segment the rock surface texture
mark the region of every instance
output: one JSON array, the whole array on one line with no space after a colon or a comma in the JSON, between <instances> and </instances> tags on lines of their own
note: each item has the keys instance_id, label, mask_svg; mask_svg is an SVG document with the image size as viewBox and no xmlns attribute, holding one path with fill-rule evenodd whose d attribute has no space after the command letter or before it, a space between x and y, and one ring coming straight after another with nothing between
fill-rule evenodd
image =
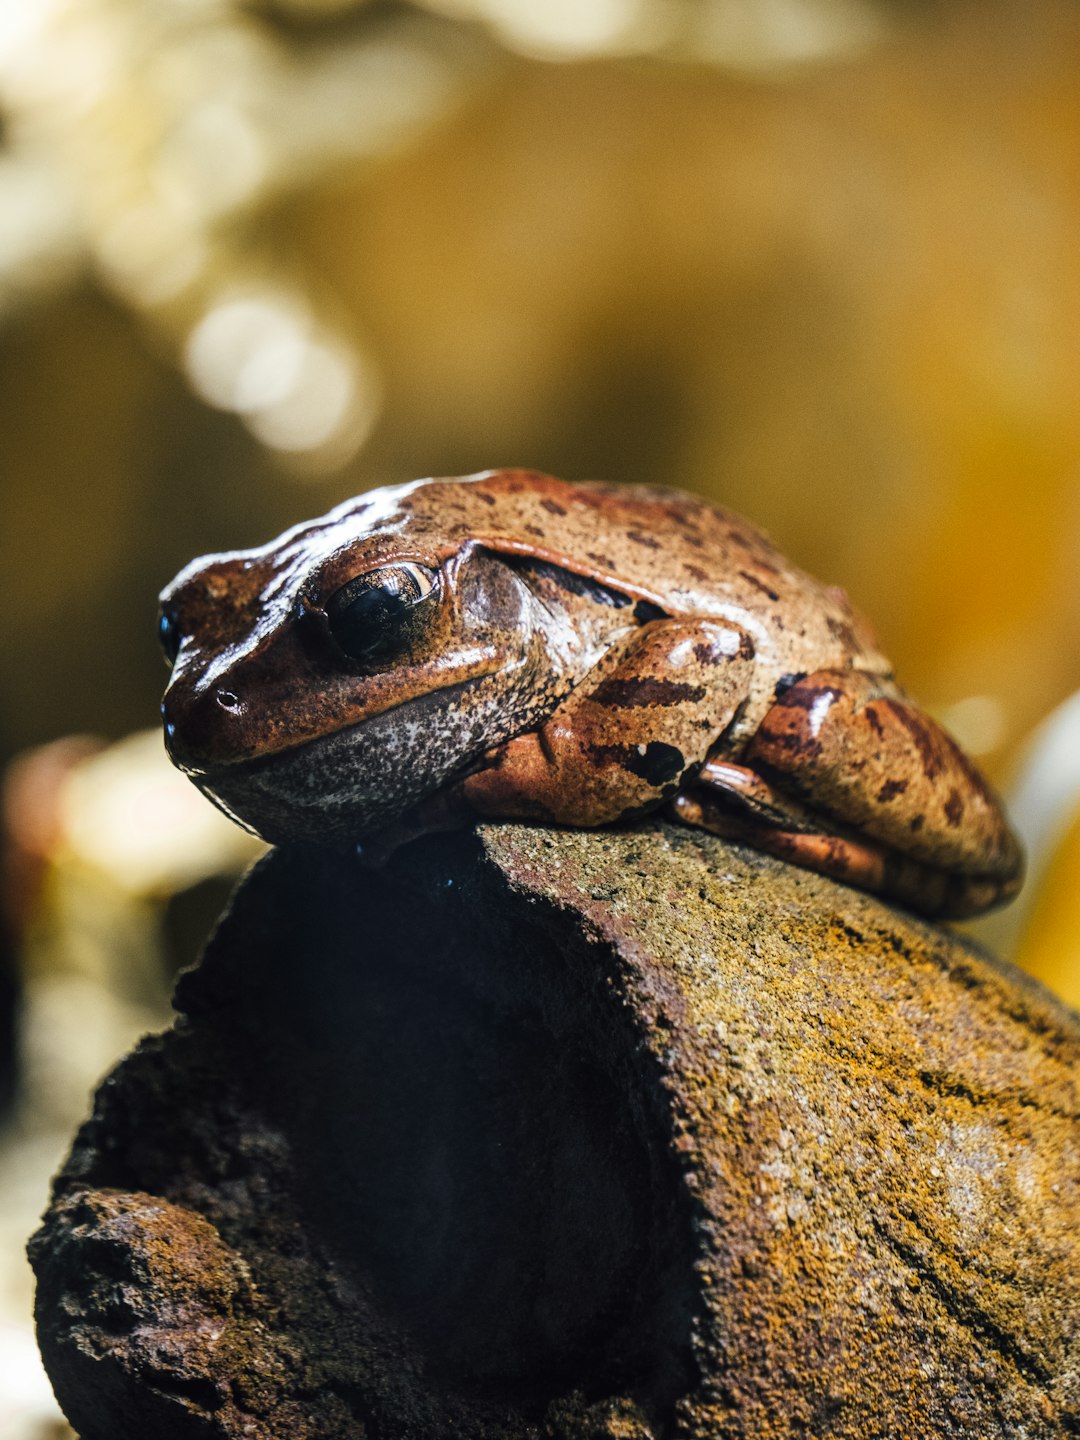
<instances>
[{"instance_id":1,"label":"rock surface texture","mask_svg":"<svg viewBox=\"0 0 1080 1440\"><path fill-rule=\"evenodd\" d=\"M247 878L198 967L180 981L176 1029L145 1042L103 1085L33 1244L42 1350L62 1404L83 1440L443 1440L851 1437L1038 1440L1080 1433L1080 1022L1040 988L951 936L831 882L690 830L657 824L625 832L570 833L503 825L417 843L375 875L345 856L275 851Z\"/></svg>"}]
</instances>

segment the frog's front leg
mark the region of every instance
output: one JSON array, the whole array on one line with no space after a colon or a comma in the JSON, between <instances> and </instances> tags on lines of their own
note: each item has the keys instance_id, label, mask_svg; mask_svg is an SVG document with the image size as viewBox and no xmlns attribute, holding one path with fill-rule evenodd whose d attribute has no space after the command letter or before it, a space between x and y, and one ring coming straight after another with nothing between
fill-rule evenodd
<instances>
[{"instance_id":1,"label":"frog's front leg","mask_svg":"<svg viewBox=\"0 0 1080 1440\"><path fill-rule=\"evenodd\" d=\"M698 767L747 694L754 662L753 644L745 632L723 623L664 619L650 622L610 652L539 729L508 741L489 756L487 766L464 780L461 793L475 814L492 818L534 819L585 827L602 825L651 809L674 796L685 777Z\"/></svg>"}]
</instances>

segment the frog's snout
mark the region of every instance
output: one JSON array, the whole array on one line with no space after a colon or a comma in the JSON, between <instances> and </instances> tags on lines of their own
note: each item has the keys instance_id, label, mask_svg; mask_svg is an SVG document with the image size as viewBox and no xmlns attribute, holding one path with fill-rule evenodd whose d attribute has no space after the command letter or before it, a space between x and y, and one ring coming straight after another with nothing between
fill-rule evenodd
<instances>
[{"instance_id":1,"label":"frog's snout","mask_svg":"<svg viewBox=\"0 0 1080 1440\"><path fill-rule=\"evenodd\" d=\"M212 688L196 696L186 695L178 688L170 687L161 704L165 746L172 762L188 773L203 773L218 764L245 757L250 748L246 731L247 705L240 695L227 688Z\"/></svg>"}]
</instances>

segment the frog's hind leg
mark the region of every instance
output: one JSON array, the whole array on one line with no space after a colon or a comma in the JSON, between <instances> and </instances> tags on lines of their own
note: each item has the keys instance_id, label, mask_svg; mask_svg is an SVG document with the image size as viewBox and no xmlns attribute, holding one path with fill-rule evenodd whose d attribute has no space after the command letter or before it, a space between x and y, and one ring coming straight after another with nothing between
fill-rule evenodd
<instances>
[{"instance_id":1,"label":"frog's hind leg","mask_svg":"<svg viewBox=\"0 0 1080 1440\"><path fill-rule=\"evenodd\" d=\"M643 813L673 798L687 777L699 768L716 737L725 729L748 692L754 661L753 643L743 631L719 622L660 619L647 623L606 656L539 729L514 738L487 756L484 766L461 783L462 795L476 814L493 818L526 818L584 827L598 826Z\"/></svg>"},{"instance_id":2,"label":"frog's hind leg","mask_svg":"<svg viewBox=\"0 0 1080 1440\"><path fill-rule=\"evenodd\" d=\"M911 860L867 838L842 833L822 816L815 817L803 807L775 790L753 772L734 765L725 765L722 786L698 782L675 797L671 808L680 820L797 865L874 893L887 895L925 914L960 916L982 909L996 900L998 891L975 886ZM744 779L735 778L741 769Z\"/></svg>"},{"instance_id":3,"label":"frog's hind leg","mask_svg":"<svg viewBox=\"0 0 1080 1440\"><path fill-rule=\"evenodd\" d=\"M975 768L939 726L907 700L889 680L856 672L817 672L798 681L779 697L738 759L743 768L800 817L796 825L730 804L732 785L714 776L715 806L709 805L709 764L700 774L697 799L730 830L741 826L744 837L766 849L898 899L929 914L971 914L1010 897L1020 884L1021 857L999 802ZM734 822L723 817L726 809L734 810Z\"/></svg>"}]
</instances>

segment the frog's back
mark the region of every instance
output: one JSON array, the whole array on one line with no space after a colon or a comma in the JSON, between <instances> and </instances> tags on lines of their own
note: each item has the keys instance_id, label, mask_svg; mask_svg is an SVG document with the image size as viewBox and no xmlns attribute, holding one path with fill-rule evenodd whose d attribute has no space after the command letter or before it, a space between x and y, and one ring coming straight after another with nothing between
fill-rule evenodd
<instances>
[{"instance_id":1,"label":"frog's back","mask_svg":"<svg viewBox=\"0 0 1080 1440\"><path fill-rule=\"evenodd\" d=\"M755 639L762 660L769 656L780 670L804 671L822 666L850 666L879 673L889 670L866 623L852 610L843 591L820 583L790 563L763 533L737 515L681 491L595 482L570 483L530 470L496 470L458 480L421 482L404 502L422 525L435 514L451 535L470 535L501 552L536 556L653 603L672 615L716 617L737 623Z\"/></svg>"}]
</instances>

